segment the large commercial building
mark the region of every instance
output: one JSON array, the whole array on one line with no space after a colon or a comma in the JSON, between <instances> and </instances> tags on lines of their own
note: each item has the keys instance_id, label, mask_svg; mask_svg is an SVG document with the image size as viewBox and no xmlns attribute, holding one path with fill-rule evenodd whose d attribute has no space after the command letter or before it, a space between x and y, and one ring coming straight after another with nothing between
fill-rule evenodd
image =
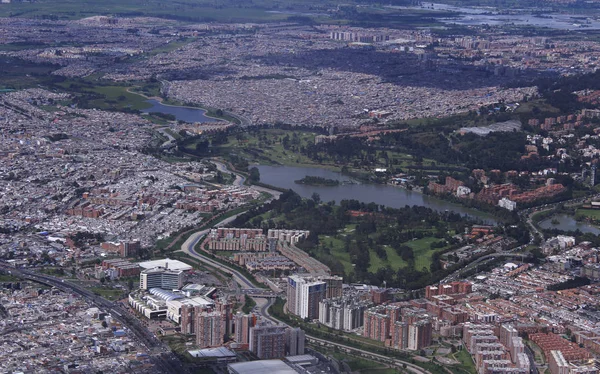
<instances>
[{"instance_id":1,"label":"large commercial building","mask_svg":"<svg viewBox=\"0 0 600 374\"><path fill-rule=\"evenodd\" d=\"M176 323L181 325L182 333L189 334L194 334L194 321L196 316L203 311L214 308L215 304L213 300L199 295L198 297L169 300L166 302L167 310L167 318Z\"/></svg>"},{"instance_id":2,"label":"large commercial building","mask_svg":"<svg viewBox=\"0 0 600 374\"><path fill-rule=\"evenodd\" d=\"M181 270L173 270L161 267L145 270L140 273L140 289L145 290L156 288L171 290L179 289L183 286L184 278L184 272Z\"/></svg>"},{"instance_id":3,"label":"large commercial building","mask_svg":"<svg viewBox=\"0 0 600 374\"><path fill-rule=\"evenodd\" d=\"M250 329L249 344L249 349L261 359L266 359L281 358L285 356L286 344L286 327L269 325L263 324L265 325L258 325Z\"/></svg>"},{"instance_id":4,"label":"large commercial building","mask_svg":"<svg viewBox=\"0 0 600 374\"><path fill-rule=\"evenodd\" d=\"M241 362L228 364L227 369L230 374L257 374L261 373L284 374L296 374L299 372L281 360L257 360L259 361Z\"/></svg>"}]
</instances>

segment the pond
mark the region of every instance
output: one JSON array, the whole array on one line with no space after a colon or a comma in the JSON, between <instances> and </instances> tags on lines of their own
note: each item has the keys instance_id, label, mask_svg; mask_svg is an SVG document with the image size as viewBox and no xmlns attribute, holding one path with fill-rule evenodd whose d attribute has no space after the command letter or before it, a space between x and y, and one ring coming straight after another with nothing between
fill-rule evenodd
<instances>
[{"instance_id":1,"label":"pond","mask_svg":"<svg viewBox=\"0 0 600 374\"><path fill-rule=\"evenodd\" d=\"M195 123L216 122L221 120L213 118L206 115L206 110L197 108L169 105L164 104L157 100L153 99L150 99L146 102L153 106L143 110L144 113L157 112L165 114L169 114L175 116L176 120L179 120L190 123Z\"/></svg>"},{"instance_id":2,"label":"pond","mask_svg":"<svg viewBox=\"0 0 600 374\"><path fill-rule=\"evenodd\" d=\"M573 217L565 214L558 214L544 220L540 221L539 226L544 229L557 229L565 231L575 231L578 229L584 233L591 233L595 235L600 235L600 229L596 227L584 222L580 222L576 221ZM552 222L556 222L553 224Z\"/></svg>"}]
</instances>

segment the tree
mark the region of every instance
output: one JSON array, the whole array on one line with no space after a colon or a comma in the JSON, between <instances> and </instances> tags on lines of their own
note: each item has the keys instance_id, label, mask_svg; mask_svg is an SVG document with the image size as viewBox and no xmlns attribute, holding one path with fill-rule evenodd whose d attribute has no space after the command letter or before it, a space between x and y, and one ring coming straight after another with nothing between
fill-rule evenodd
<instances>
[{"instance_id":1,"label":"tree","mask_svg":"<svg viewBox=\"0 0 600 374\"><path fill-rule=\"evenodd\" d=\"M260 173L257 167L252 167L249 172L249 178L250 182L255 183L260 181Z\"/></svg>"},{"instance_id":2,"label":"tree","mask_svg":"<svg viewBox=\"0 0 600 374\"><path fill-rule=\"evenodd\" d=\"M317 205L320 204L321 200L320 195L316 192L314 192L311 196L311 198Z\"/></svg>"}]
</instances>

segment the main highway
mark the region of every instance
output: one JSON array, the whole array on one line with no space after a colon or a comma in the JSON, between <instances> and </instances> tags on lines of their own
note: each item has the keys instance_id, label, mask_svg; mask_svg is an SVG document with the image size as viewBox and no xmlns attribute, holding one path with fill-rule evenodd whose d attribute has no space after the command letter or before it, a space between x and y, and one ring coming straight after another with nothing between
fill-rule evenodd
<instances>
[{"instance_id":1,"label":"main highway","mask_svg":"<svg viewBox=\"0 0 600 374\"><path fill-rule=\"evenodd\" d=\"M23 269L17 269L4 262L0 262L0 270L11 274L16 277L29 280L47 285L61 290L65 292L77 294L89 302L104 310L109 311L112 317L133 333L139 341L145 345L151 353L150 357L160 372L169 373L188 373L187 369L183 366L180 360L171 352L167 346L163 343L152 333L142 325L136 317L118 303L115 303L105 299L78 285L63 279Z\"/></svg>"}]
</instances>

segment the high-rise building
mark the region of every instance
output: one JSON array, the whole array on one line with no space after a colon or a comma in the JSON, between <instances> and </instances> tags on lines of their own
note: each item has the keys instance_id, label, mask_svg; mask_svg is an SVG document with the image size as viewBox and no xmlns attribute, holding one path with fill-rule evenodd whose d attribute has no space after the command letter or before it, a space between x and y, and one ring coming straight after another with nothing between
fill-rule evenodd
<instances>
[{"instance_id":1,"label":"high-rise building","mask_svg":"<svg viewBox=\"0 0 600 374\"><path fill-rule=\"evenodd\" d=\"M250 336L250 329L255 326L259 320L259 316L252 314L245 314L238 312L235 317L235 339L237 343L244 344L249 344Z\"/></svg>"},{"instance_id":2,"label":"high-rise building","mask_svg":"<svg viewBox=\"0 0 600 374\"><path fill-rule=\"evenodd\" d=\"M233 330L233 304L224 299L218 300L215 304L215 310L223 315L225 319L225 335L228 336L232 334Z\"/></svg>"},{"instance_id":3,"label":"high-rise building","mask_svg":"<svg viewBox=\"0 0 600 374\"><path fill-rule=\"evenodd\" d=\"M408 341L407 348L410 350L419 350L430 345L431 345L432 335L432 323L428 320L420 320L408 326Z\"/></svg>"},{"instance_id":4,"label":"high-rise building","mask_svg":"<svg viewBox=\"0 0 600 374\"><path fill-rule=\"evenodd\" d=\"M364 317L363 336L375 340L380 341L384 341L389 338L390 332L390 318L387 314L378 313L378 309L371 309L364 312Z\"/></svg>"},{"instance_id":5,"label":"high-rise building","mask_svg":"<svg viewBox=\"0 0 600 374\"><path fill-rule=\"evenodd\" d=\"M339 276L321 276L317 278L326 283L326 291L325 298L329 299L330 298L337 298L342 296L343 292L343 278Z\"/></svg>"},{"instance_id":6,"label":"high-rise building","mask_svg":"<svg viewBox=\"0 0 600 374\"><path fill-rule=\"evenodd\" d=\"M563 355L561 351L557 350L551 350L548 359L548 367L551 374L569 374L569 365Z\"/></svg>"},{"instance_id":7,"label":"high-rise building","mask_svg":"<svg viewBox=\"0 0 600 374\"><path fill-rule=\"evenodd\" d=\"M408 345L408 326L406 322L396 321L391 327L391 347L397 349L406 349Z\"/></svg>"},{"instance_id":8,"label":"high-rise building","mask_svg":"<svg viewBox=\"0 0 600 374\"><path fill-rule=\"evenodd\" d=\"M221 346L225 340L226 325L225 316L220 312L213 311L215 312L203 312L198 315L196 321L196 343L199 348L214 347Z\"/></svg>"},{"instance_id":9,"label":"high-rise building","mask_svg":"<svg viewBox=\"0 0 600 374\"><path fill-rule=\"evenodd\" d=\"M286 335L287 347L286 351L289 356L303 355L305 351L305 334L303 330L299 328L291 328L286 330Z\"/></svg>"},{"instance_id":10,"label":"high-rise building","mask_svg":"<svg viewBox=\"0 0 600 374\"><path fill-rule=\"evenodd\" d=\"M319 303L319 322L320 322L329 327L336 329L350 331L362 326L363 325L364 313L370 303L367 301L360 301L353 297L341 297L343 298L326 299Z\"/></svg>"},{"instance_id":11,"label":"high-rise building","mask_svg":"<svg viewBox=\"0 0 600 374\"><path fill-rule=\"evenodd\" d=\"M184 274L183 270L173 270L161 267L150 269L146 269L140 273L140 289L147 290L154 288L160 288L168 290L180 289L183 286Z\"/></svg>"},{"instance_id":12,"label":"high-rise building","mask_svg":"<svg viewBox=\"0 0 600 374\"><path fill-rule=\"evenodd\" d=\"M286 328L282 326L265 325L258 325L250 329L249 344L249 349L261 359L270 359L281 358L285 356L286 340Z\"/></svg>"},{"instance_id":13,"label":"high-rise building","mask_svg":"<svg viewBox=\"0 0 600 374\"><path fill-rule=\"evenodd\" d=\"M510 348L512 344L513 338L514 338L518 336L518 332L514 327L513 325L509 324L504 324L500 326L499 333L499 337L500 343L504 345L505 347Z\"/></svg>"},{"instance_id":14,"label":"high-rise building","mask_svg":"<svg viewBox=\"0 0 600 374\"><path fill-rule=\"evenodd\" d=\"M288 286L287 290L288 298L288 311L293 314L300 316L301 318L316 319L319 317L319 303L325 298L327 286L325 282L314 278L304 278L296 275L288 277Z\"/></svg>"}]
</instances>

